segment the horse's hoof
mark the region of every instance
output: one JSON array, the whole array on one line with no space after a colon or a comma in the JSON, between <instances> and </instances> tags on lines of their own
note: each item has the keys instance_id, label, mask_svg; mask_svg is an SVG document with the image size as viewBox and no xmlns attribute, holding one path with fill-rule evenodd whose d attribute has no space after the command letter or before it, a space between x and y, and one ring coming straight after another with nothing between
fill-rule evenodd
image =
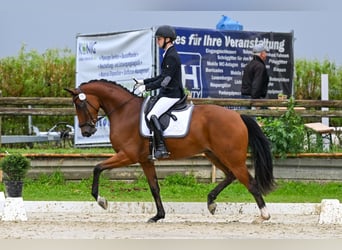
<instances>
[{"instance_id":1,"label":"horse's hoof","mask_svg":"<svg viewBox=\"0 0 342 250\"><path fill-rule=\"evenodd\" d=\"M268 214L267 216L262 216L260 217L264 220L268 220L272 217Z\"/></svg>"},{"instance_id":2,"label":"horse's hoof","mask_svg":"<svg viewBox=\"0 0 342 250\"><path fill-rule=\"evenodd\" d=\"M154 218L150 218L147 222L148 223L155 223L158 221L154 219L156 218L152 217Z\"/></svg>"},{"instance_id":3,"label":"horse's hoof","mask_svg":"<svg viewBox=\"0 0 342 250\"><path fill-rule=\"evenodd\" d=\"M208 209L211 214L214 215L216 210L217 204L216 203L212 203L208 205Z\"/></svg>"},{"instance_id":4,"label":"horse's hoof","mask_svg":"<svg viewBox=\"0 0 342 250\"><path fill-rule=\"evenodd\" d=\"M252 221L252 224L260 224L269 219L270 217L267 219L261 216Z\"/></svg>"},{"instance_id":5,"label":"horse's hoof","mask_svg":"<svg viewBox=\"0 0 342 250\"><path fill-rule=\"evenodd\" d=\"M261 214L261 218L264 220L269 220L271 216L270 215L266 207L262 207L264 208L260 209Z\"/></svg>"},{"instance_id":6,"label":"horse's hoof","mask_svg":"<svg viewBox=\"0 0 342 250\"><path fill-rule=\"evenodd\" d=\"M147 223L156 223L158 220L163 219L165 218L165 214L164 216L159 216L157 215L153 217L148 220Z\"/></svg>"},{"instance_id":7,"label":"horse's hoof","mask_svg":"<svg viewBox=\"0 0 342 250\"><path fill-rule=\"evenodd\" d=\"M98 196L97 202L102 208L106 210L108 207L108 203L106 199L102 197Z\"/></svg>"},{"instance_id":8,"label":"horse's hoof","mask_svg":"<svg viewBox=\"0 0 342 250\"><path fill-rule=\"evenodd\" d=\"M271 217L269 213L268 213L266 209L262 209L261 215L252 222L254 224L259 224L264 222L265 221L269 220Z\"/></svg>"}]
</instances>

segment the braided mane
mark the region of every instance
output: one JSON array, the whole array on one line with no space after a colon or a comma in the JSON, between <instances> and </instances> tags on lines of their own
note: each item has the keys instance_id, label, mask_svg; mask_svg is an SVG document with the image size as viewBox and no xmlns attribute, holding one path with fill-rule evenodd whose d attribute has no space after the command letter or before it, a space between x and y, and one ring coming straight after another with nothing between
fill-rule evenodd
<instances>
[{"instance_id":1,"label":"braided mane","mask_svg":"<svg viewBox=\"0 0 342 250\"><path fill-rule=\"evenodd\" d=\"M94 79L90 80L91 81L81 83L80 86L93 83L95 82L99 82L104 83L112 84L119 87L128 92L132 94L130 91L130 90L114 81L112 81L105 79Z\"/></svg>"}]
</instances>

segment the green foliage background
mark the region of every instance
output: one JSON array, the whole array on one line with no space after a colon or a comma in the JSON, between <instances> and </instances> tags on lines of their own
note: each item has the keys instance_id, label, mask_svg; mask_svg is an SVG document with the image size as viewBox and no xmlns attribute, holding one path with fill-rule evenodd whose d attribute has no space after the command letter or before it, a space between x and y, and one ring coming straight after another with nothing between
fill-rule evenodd
<instances>
[{"instance_id":1,"label":"green foliage background","mask_svg":"<svg viewBox=\"0 0 342 250\"><path fill-rule=\"evenodd\" d=\"M271 147L273 155L276 155L282 158L286 158L288 154L292 154L304 152L305 131L303 119L295 112L294 107L294 100L292 96L289 101L288 110L284 114L277 118L269 117L259 119L259 123L263 124L262 129L265 134L268 138L271 143L272 147Z\"/></svg>"},{"instance_id":2,"label":"green foliage background","mask_svg":"<svg viewBox=\"0 0 342 250\"><path fill-rule=\"evenodd\" d=\"M16 57L7 57L0 60L0 88L2 91L2 96L29 97L59 97L68 96L66 92L62 89L65 87L72 87L75 83L75 55L68 49L61 50L55 49L48 49L45 53L41 54L34 50L26 52L25 47L23 46Z\"/></svg>"},{"instance_id":3,"label":"green foliage background","mask_svg":"<svg viewBox=\"0 0 342 250\"><path fill-rule=\"evenodd\" d=\"M328 74L329 84L329 99L334 100L338 100L342 99L342 66L338 67L335 63L325 60L321 62L317 60L310 61L303 59L296 59L295 62L294 90L295 94L295 99L314 100L321 100L321 74Z\"/></svg>"},{"instance_id":4,"label":"green foliage background","mask_svg":"<svg viewBox=\"0 0 342 250\"><path fill-rule=\"evenodd\" d=\"M16 57L8 57L0 59L0 88L3 97L68 97L67 91L63 91L65 87L71 87L75 86L75 56L70 49L65 49L61 50L55 49L47 49L43 55L34 50L27 51L23 45ZM28 134L28 118L25 116L2 116L2 135L24 135ZM33 125L38 127L42 131L46 131L59 121L64 121L73 124L73 117L69 116L60 116L56 117L50 116L33 116L32 121Z\"/></svg>"}]
</instances>

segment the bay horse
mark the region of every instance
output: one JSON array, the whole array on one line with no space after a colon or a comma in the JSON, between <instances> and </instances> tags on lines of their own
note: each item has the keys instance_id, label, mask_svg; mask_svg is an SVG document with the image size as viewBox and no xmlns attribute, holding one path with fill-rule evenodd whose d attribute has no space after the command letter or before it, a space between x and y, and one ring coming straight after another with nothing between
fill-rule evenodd
<instances>
[{"instance_id":1,"label":"bay horse","mask_svg":"<svg viewBox=\"0 0 342 250\"><path fill-rule=\"evenodd\" d=\"M193 156L202 153L219 169L224 173L225 177L207 196L207 207L211 214L215 214L216 206L215 200L220 192L236 179L241 182L254 197L261 214L258 220L263 221L270 218L263 196L272 191L275 185L270 145L268 140L257 123L253 118L217 105L194 105L188 134L182 138L165 138L166 145L171 154L168 159L174 160ZM141 135L139 131L139 124L142 105L144 101L143 97L137 96L116 82L100 79L82 83L76 89L65 89L71 93L82 135L88 138L96 132L96 125L99 109L103 110L110 122L110 141L115 152L113 156L97 164L93 169L92 195L102 208L107 209L108 205L107 200L99 195L99 178L102 171L134 164L138 162L141 166L146 177L158 212L147 222L156 222L161 219L165 218L165 212L160 195L160 189L156 173L154 162L149 159L149 139ZM250 174L246 165L247 154L249 147L253 158L254 176Z\"/></svg>"}]
</instances>

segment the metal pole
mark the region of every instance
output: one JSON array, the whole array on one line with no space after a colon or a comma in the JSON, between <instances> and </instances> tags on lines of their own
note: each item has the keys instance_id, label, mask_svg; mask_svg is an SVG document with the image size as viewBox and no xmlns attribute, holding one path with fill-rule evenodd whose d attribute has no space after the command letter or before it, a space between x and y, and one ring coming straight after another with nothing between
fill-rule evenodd
<instances>
[{"instance_id":1,"label":"metal pole","mask_svg":"<svg viewBox=\"0 0 342 250\"><path fill-rule=\"evenodd\" d=\"M0 115L0 149L2 146L2 139L1 141L2 137L2 131L1 133L2 129L2 118ZM2 97L2 90L0 90L0 97Z\"/></svg>"},{"instance_id":2,"label":"metal pole","mask_svg":"<svg viewBox=\"0 0 342 250\"><path fill-rule=\"evenodd\" d=\"M329 85L328 74L321 74L321 100L329 100ZM332 135L330 133L330 140L325 137L322 136L323 148L329 150L329 149L331 146L330 144ZM327 126L329 126L329 117L322 117L321 119L321 123ZM326 107L322 107L321 110L323 111L327 111L330 109Z\"/></svg>"},{"instance_id":3,"label":"metal pole","mask_svg":"<svg viewBox=\"0 0 342 250\"><path fill-rule=\"evenodd\" d=\"M28 117L28 134L31 135L32 135L32 117L30 114ZM30 105L28 105L28 108L30 109L33 107Z\"/></svg>"},{"instance_id":4,"label":"metal pole","mask_svg":"<svg viewBox=\"0 0 342 250\"><path fill-rule=\"evenodd\" d=\"M329 85L328 74L321 74L321 100L329 100ZM329 118L327 117L322 117L321 122L327 126L329 126ZM326 111L330 109L326 107L322 107L321 109L323 112L324 110Z\"/></svg>"}]
</instances>

